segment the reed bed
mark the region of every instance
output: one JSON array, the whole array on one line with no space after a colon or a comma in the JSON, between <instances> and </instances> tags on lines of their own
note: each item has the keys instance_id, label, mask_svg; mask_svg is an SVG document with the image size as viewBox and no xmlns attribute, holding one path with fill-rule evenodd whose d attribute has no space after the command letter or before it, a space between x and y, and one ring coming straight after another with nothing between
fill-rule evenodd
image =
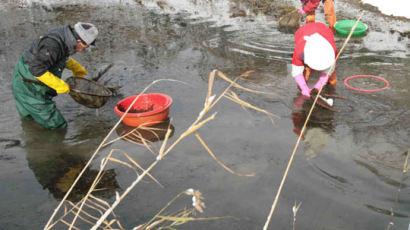
<instances>
[{"instance_id":1,"label":"reed bed","mask_svg":"<svg viewBox=\"0 0 410 230\"><path fill-rule=\"evenodd\" d=\"M221 99L225 98L239 105L245 109L251 109L264 114L268 116L272 122L278 117L268 111L253 105L240 99L233 89L240 90L247 92L261 94L270 94L272 93L262 92L244 87L237 83L238 79L246 77L253 71L248 71L233 79L233 80L218 70L214 70L209 74L208 85L208 90L205 99L204 106L192 124L183 132L171 142L171 138L172 130L169 123L167 128L161 129L146 127L143 130L155 133L159 131L165 133L164 138L157 136L162 142L159 149L153 147L153 141L147 140L138 131L141 127L136 128L110 141L108 139L121 122L128 110L125 113L111 130L100 144L61 201L54 211L44 229L51 229L62 224L69 229L79 229L79 226L87 225L93 230L100 228L107 229L124 229L114 211L116 208L124 199L146 176L161 187L164 186L149 172L173 150L176 145L190 135L194 135L211 157L223 168L230 173L239 176L249 177L254 175L254 173L240 173L230 168L217 158L214 153L198 132L205 125L216 117L217 113L209 114L214 107ZM218 217L194 218L195 212L203 212L205 206L202 195L199 190L188 189L181 192L148 221L132 229L138 230L159 229L172 229L176 226L192 221L211 220L215 220L228 217ZM156 157L146 169L134 158L129 154L122 150L118 149L111 149L107 155L101 160L99 172L94 180L87 193L79 202L73 203L66 199L72 191L84 171L88 168L102 148L119 140L126 140L133 143L144 146ZM130 184L122 193L116 192L115 200L111 203L93 195L99 182L104 174L104 170L108 164L112 164L116 166L125 167L135 172L135 178ZM188 195L192 196L192 204L191 208L168 214L165 213L168 207L182 195ZM213 90L216 76L229 84L219 95L213 94ZM166 79L161 79L153 82L149 85L139 94L143 94L153 85ZM129 107L130 109L138 98L136 97ZM136 137L139 141L134 141ZM167 81L176 81L172 80L167 79Z\"/></svg>"}]
</instances>

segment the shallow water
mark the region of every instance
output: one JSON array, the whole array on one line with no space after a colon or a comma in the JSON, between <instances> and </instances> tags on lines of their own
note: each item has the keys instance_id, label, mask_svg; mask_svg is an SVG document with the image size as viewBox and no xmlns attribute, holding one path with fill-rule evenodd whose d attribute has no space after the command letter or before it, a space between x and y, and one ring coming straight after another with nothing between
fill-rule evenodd
<instances>
[{"instance_id":1,"label":"shallow water","mask_svg":"<svg viewBox=\"0 0 410 230\"><path fill-rule=\"evenodd\" d=\"M218 220L193 222L182 225L179 229L262 229L302 124L310 107L309 101L297 110L298 91L294 82L289 75L294 35L277 30L275 16L254 16L230 18L225 11L230 9L223 1L215 1L216 7L203 2L197 4L198 12L183 10L169 0L169 5L160 9L154 6L128 3L108 4L103 8L96 5L67 5L63 3L17 7L11 2L1 4L0 41L1 117L0 152L0 223L1 229L39 229L43 227L75 177L119 118L112 110L117 101L141 91L155 79L174 79L185 83L161 81L147 91L169 94L173 99L170 116L173 134L169 141L173 142L195 119L202 108L207 89L208 75L215 68L233 78L249 70L255 70L248 78L238 81L244 86L261 91L272 92L276 95L261 95L235 90L240 98L281 117L273 123L266 115L245 109L225 99L216 106L217 117L198 132L218 158L233 170L242 173L255 173L254 177L241 177L231 174L219 166L193 136L183 141L153 169L152 174L165 188L160 187L148 178L133 190L115 211L125 229L131 229L152 217L169 201L180 192L189 188L199 189L203 193L207 208L197 217L224 216L234 217ZM402 173L405 156L409 148L410 108L407 76L410 69L409 38L404 35L410 23L388 18L374 12L365 11L362 20L370 26L366 36L352 39L345 48L338 62L338 85L331 93L345 97L349 100L335 99L335 107L341 110L348 108L352 112L334 112L321 108L314 111L292 166L270 225L270 229L291 229L293 220L292 207L295 201L302 204L297 216L296 229L386 229L392 218L394 229L406 229L409 224L410 206L408 180ZM75 22L87 21L97 24L101 34L96 49L73 56L94 76L109 64L114 65L99 81L110 87L121 87L117 96L111 98L98 112L75 103L69 95L62 95L56 98L58 106L70 125L65 131L46 131L31 122L22 122L18 116L11 92L11 77L14 65L24 49L34 38L51 27ZM101 160L112 149L121 149L134 157L145 168L156 158L145 147L121 140L103 149L69 200L78 201L84 194L98 170ZM135 177L135 173L126 167L111 163L102 184L103 190L95 195L113 203L115 190L123 192ZM386 79L390 84L389 89L376 93L364 93L353 91L344 86L343 79L354 75L375 75ZM343 1L337 1L337 13L342 18L354 18L360 9ZM367 86L382 87L379 83L367 79L353 82L358 88ZM184 197L173 206L173 210L191 205L190 197ZM220 93L228 84L217 79L214 91ZM114 133L112 139L123 133L126 127L120 126ZM337 38L338 49L342 47L345 38ZM70 77L70 72L66 71L63 78ZM318 21L324 17L318 12ZM391 209L396 215L391 218Z\"/></svg>"}]
</instances>

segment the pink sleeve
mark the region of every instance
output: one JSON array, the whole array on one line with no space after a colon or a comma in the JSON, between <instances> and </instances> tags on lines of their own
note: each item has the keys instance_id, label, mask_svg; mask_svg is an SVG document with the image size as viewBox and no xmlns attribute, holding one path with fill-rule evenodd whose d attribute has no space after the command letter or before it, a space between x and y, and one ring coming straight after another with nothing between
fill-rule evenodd
<instances>
[{"instance_id":1,"label":"pink sleeve","mask_svg":"<svg viewBox=\"0 0 410 230\"><path fill-rule=\"evenodd\" d=\"M320 0L308 0L306 4L304 5L302 9L306 12L308 13L310 12L314 12L320 3Z\"/></svg>"}]
</instances>

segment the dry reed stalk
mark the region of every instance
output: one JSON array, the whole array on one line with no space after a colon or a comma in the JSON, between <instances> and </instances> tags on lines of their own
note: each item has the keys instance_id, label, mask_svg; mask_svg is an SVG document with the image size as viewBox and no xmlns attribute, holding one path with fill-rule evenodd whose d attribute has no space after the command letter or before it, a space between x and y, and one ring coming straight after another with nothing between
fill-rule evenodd
<instances>
[{"instance_id":1,"label":"dry reed stalk","mask_svg":"<svg viewBox=\"0 0 410 230\"><path fill-rule=\"evenodd\" d=\"M203 125L215 118L216 113L213 114L213 115L202 121L197 124L198 125L191 126L183 133L182 133L174 143L170 145L170 147L166 149L162 155L162 157L158 159L160 160L161 159L171 151L176 145L177 144L183 139L189 135L193 133L197 130Z\"/></svg>"},{"instance_id":2,"label":"dry reed stalk","mask_svg":"<svg viewBox=\"0 0 410 230\"><path fill-rule=\"evenodd\" d=\"M82 230L76 227L71 225L71 223L66 222L68 221L62 220L61 221L62 223L70 227L70 228L74 228L76 230Z\"/></svg>"},{"instance_id":3,"label":"dry reed stalk","mask_svg":"<svg viewBox=\"0 0 410 230\"><path fill-rule=\"evenodd\" d=\"M145 227L145 229L143 227L145 226L140 226L142 227L137 229L139 230L141 229L145 230L151 230L155 228L156 226L165 222L168 221L170 221L165 218L161 218L161 216L159 216L157 217L162 219L155 221L151 224L150 225ZM194 211L187 211L185 210L178 213L172 214L171 215L171 216L176 217L185 217L190 215ZM174 222L167 226L162 226L158 228L161 229L173 229L175 228L171 228L171 226L183 224L180 222L175 222L174 220Z\"/></svg>"},{"instance_id":4,"label":"dry reed stalk","mask_svg":"<svg viewBox=\"0 0 410 230\"><path fill-rule=\"evenodd\" d=\"M73 210L75 209L79 209L78 206L70 201L66 201L67 204L71 205L71 208L69 209L68 210L66 206L64 206L64 215L63 215L53 223L50 225L51 227L55 226L58 222L62 222L62 221L68 214L73 213L78 213ZM106 211L106 208L102 207L89 199L83 204L86 206L93 210L94 210L102 214L105 209ZM102 200L97 198L98 201L102 203L108 205L108 203ZM83 219L83 221L92 225L93 223L94 222L90 222ZM86 212L87 211L82 210L81 212L85 213L85 215L91 215ZM90 197L95 198L95 197L91 195ZM93 219L99 219L95 217L94 217ZM80 219L83 217L79 216ZM93 204L94 204L94 206L90 205ZM115 213L112 214L115 216ZM90 203L92 204L87 204Z\"/></svg>"},{"instance_id":5,"label":"dry reed stalk","mask_svg":"<svg viewBox=\"0 0 410 230\"><path fill-rule=\"evenodd\" d=\"M163 143L159 151L158 158L159 160L163 160L162 159L164 155L165 148L169 138L172 132L171 128L170 130L170 124L172 123L169 123L166 135L165 136Z\"/></svg>"},{"instance_id":6,"label":"dry reed stalk","mask_svg":"<svg viewBox=\"0 0 410 230\"><path fill-rule=\"evenodd\" d=\"M140 229L144 229L145 227L149 227L151 223L153 223L157 217L165 211L172 203L182 195L184 194L184 190L183 192L181 192L170 201L155 215L151 218L148 222L144 223L143 227Z\"/></svg>"},{"instance_id":7,"label":"dry reed stalk","mask_svg":"<svg viewBox=\"0 0 410 230\"><path fill-rule=\"evenodd\" d=\"M410 153L410 148L407 153L407 156L406 156L403 168L403 173L406 173L408 170L409 169L408 162L409 157Z\"/></svg>"},{"instance_id":8,"label":"dry reed stalk","mask_svg":"<svg viewBox=\"0 0 410 230\"><path fill-rule=\"evenodd\" d=\"M272 123L274 123L274 119L272 118L280 118L280 117L269 112L267 110L261 109L258 107L254 106L251 104L240 99L236 93L230 90L228 95L225 95L226 98L241 105L241 106L249 108L265 114L271 119Z\"/></svg>"},{"instance_id":9,"label":"dry reed stalk","mask_svg":"<svg viewBox=\"0 0 410 230\"><path fill-rule=\"evenodd\" d=\"M248 88L245 88L236 83L237 78L233 81L228 78L222 73L216 70L211 72L210 77L212 83L214 79L215 73L219 73L217 75L231 83L218 98L214 102L212 97L210 96L212 91L212 87L208 86L208 90L207 97L208 98L205 103L204 108L199 114L197 118L189 128L177 138L177 140L166 149L159 154L156 161L154 161L144 173L139 176L127 189L120 198L116 200L100 219L93 227L92 230L94 230L99 227L103 219L107 218L109 212L113 210L120 203L121 199L127 195L129 191L133 189L145 175L147 173L165 156L183 139L189 135L196 132L198 130L204 125L215 117L216 113L210 116L205 119L202 119L209 110L222 98L223 98L226 93L233 86L246 90ZM165 141L160 149L165 149ZM252 91L251 89L246 91Z\"/></svg>"},{"instance_id":10,"label":"dry reed stalk","mask_svg":"<svg viewBox=\"0 0 410 230\"><path fill-rule=\"evenodd\" d=\"M288 173L293 162L294 157L297 149L300 143L301 139L304 134L307 124L308 123L313 110L314 110L315 106L324 86L325 85L322 85L317 94L310 109L303 126L296 142L290 158L279 186L273 203L271 207L270 211L264 226L262 230L267 230L272 216L276 207L278 201L284 184L286 180ZM331 76L329 74L334 70L336 62L350 39L361 18L363 14L363 12L357 19L355 24L352 28L342 47L337 55L335 59L335 63L331 66L326 75L327 75L327 77Z\"/></svg>"},{"instance_id":11,"label":"dry reed stalk","mask_svg":"<svg viewBox=\"0 0 410 230\"><path fill-rule=\"evenodd\" d=\"M138 173L130 164L123 161L119 160L115 158L111 158L107 159L113 162L117 162L116 163L124 165L128 167L129 168L134 169L137 175L139 175Z\"/></svg>"},{"instance_id":12,"label":"dry reed stalk","mask_svg":"<svg viewBox=\"0 0 410 230\"><path fill-rule=\"evenodd\" d=\"M78 182L97 154L102 148L108 139L114 131L122 121L126 114L125 112L124 114L117 122L105 137L97 148L92 155L86 164L73 183L63 198L50 217L46 224L44 228L44 230L46 230L50 229L49 226L53 220L59 210L65 201L71 193L73 189ZM144 89L141 93L142 94L148 90L152 85L157 83L161 81L168 81L181 82L173 79L159 79L154 81L145 88ZM130 109L135 102L137 100L134 100L131 104L131 105L126 112ZM74 218L73 223L75 220Z\"/></svg>"},{"instance_id":13,"label":"dry reed stalk","mask_svg":"<svg viewBox=\"0 0 410 230\"><path fill-rule=\"evenodd\" d=\"M244 78L249 77L250 74L255 72L255 70L250 70L246 71L238 76L239 77L240 77Z\"/></svg>"},{"instance_id":14,"label":"dry reed stalk","mask_svg":"<svg viewBox=\"0 0 410 230\"><path fill-rule=\"evenodd\" d=\"M199 221L216 220L226 218L231 218L230 216L220 217L207 217L203 218L187 217L183 217L165 216L157 216L166 220L181 222L185 222L184 223L188 221Z\"/></svg>"},{"instance_id":15,"label":"dry reed stalk","mask_svg":"<svg viewBox=\"0 0 410 230\"><path fill-rule=\"evenodd\" d=\"M75 215L78 215L78 218L86 223L90 224L91 226L94 222L91 221L86 219L86 218L81 215L82 214L86 215L87 216L92 219L97 220L98 220L98 218L91 215L84 211L79 212L77 211L72 210L71 212Z\"/></svg>"},{"instance_id":16,"label":"dry reed stalk","mask_svg":"<svg viewBox=\"0 0 410 230\"><path fill-rule=\"evenodd\" d=\"M156 133L159 131L165 131L165 129L152 127L136 127L130 131L110 141L103 145L103 147L105 147L121 139L123 139L134 144L144 146L154 155L156 155L155 151L151 145L153 142L143 137L143 135L137 130L142 130L150 132L158 139L156 140L160 140L160 136ZM170 123L167 130L167 132L173 133L171 129L170 131ZM142 144L137 142L132 138L134 137L139 140Z\"/></svg>"},{"instance_id":17,"label":"dry reed stalk","mask_svg":"<svg viewBox=\"0 0 410 230\"><path fill-rule=\"evenodd\" d=\"M393 209L394 211L395 206L397 206L398 205L400 193L403 186L403 183L407 177L408 165L408 161L410 154L410 148L408 151L403 165L402 176L397 193L395 198L395 202L393 207L391 209L390 219L389 223L387 227L387 230L389 230L394 226L394 222L393 222L395 215ZM410 228L410 225L409 226Z\"/></svg>"},{"instance_id":18,"label":"dry reed stalk","mask_svg":"<svg viewBox=\"0 0 410 230\"><path fill-rule=\"evenodd\" d=\"M100 206L95 206L90 200L89 198L85 204L85 206L91 209L92 210L94 210L101 214L103 214L103 211L106 210L106 209ZM88 203L92 203L94 205L92 205Z\"/></svg>"},{"instance_id":19,"label":"dry reed stalk","mask_svg":"<svg viewBox=\"0 0 410 230\"><path fill-rule=\"evenodd\" d=\"M195 135L199 141L211 156L219 165L229 172L238 176L243 176L250 177L255 175L254 173L246 174L244 174L238 173L231 169L220 161L214 154L206 144L197 132L196 131Z\"/></svg>"},{"instance_id":20,"label":"dry reed stalk","mask_svg":"<svg viewBox=\"0 0 410 230\"><path fill-rule=\"evenodd\" d=\"M247 88L240 85L234 81L233 81L223 74L222 72L218 71L218 76L227 81L228 82L232 83L234 87L245 91L247 92L259 94L276 95L278 95L272 92L267 92L259 91ZM248 70L247 72L249 72Z\"/></svg>"},{"instance_id":21,"label":"dry reed stalk","mask_svg":"<svg viewBox=\"0 0 410 230\"><path fill-rule=\"evenodd\" d=\"M62 216L53 223L50 224L50 228L54 226L59 222L64 222L63 218L67 216L68 214L73 213L78 216L78 218L91 225L95 222L88 221L80 215L78 214L82 213L91 218L95 220L98 220L98 218L94 216L83 210L79 210L81 209L76 205L69 201L65 201L73 207L69 210L68 211L66 206L64 206L64 215ZM97 204L89 199L87 199L84 203L85 206L102 214L104 210L108 209ZM91 195L90 196L90 197L100 202L101 203L109 206L110 205L106 202L102 200ZM99 177L97 181L96 179L96 183L98 184L100 178ZM80 211L78 212L74 211L74 209L76 209ZM91 205L92 204L93 204L98 207L95 207ZM81 200L85 200L85 196L84 198ZM115 216L115 213L112 214ZM90 204L87 203L92 203Z\"/></svg>"},{"instance_id":22,"label":"dry reed stalk","mask_svg":"<svg viewBox=\"0 0 410 230\"><path fill-rule=\"evenodd\" d=\"M75 205L69 204L73 206L72 207L71 209L67 209L66 205L64 205L64 214L58 218L55 222L51 223L50 224L50 228L54 227L57 224L65 218L63 217L66 217L70 212L71 214L71 210L73 210ZM69 203L71 202L67 202L65 203Z\"/></svg>"},{"instance_id":23,"label":"dry reed stalk","mask_svg":"<svg viewBox=\"0 0 410 230\"><path fill-rule=\"evenodd\" d=\"M127 196L130 191L143 179L148 172L154 168L159 161L157 160L156 160L145 170L143 172L140 176L138 176L136 180L133 181L131 185L127 188L121 196L118 195L115 201L114 202L106 212L100 218L91 229L92 230L96 230L108 216L118 205L125 196Z\"/></svg>"},{"instance_id":24,"label":"dry reed stalk","mask_svg":"<svg viewBox=\"0 0 410 230\"><path fill-rule=\"evenodd\" d=\"M215 75L217 70L213 70L210 74L209 76L208 85L208 90L207 95L205 99L205 107L209 101L209 99L212 93L212 91Z\"/></svg>"},{"instance_id":25,"label":"dry reed stalk","mask_svg":"<svg viewBox=\"0 0 410 230\"><path fill-rule=\"evenodd\" d=\"M127 110L124 113L118 121L106 136L100 144L83 169L77 177L70 188L67 192L63 199L55 210L54 212L47 223L44 229L48 229L48 226L54 217L64 201L65 201L78 181L85 171L89 166L91 162L95 157L109 137L114 131L122 121L123 119L141 95L147 91L150 87L158 82L163 81L170 81L181 82L173 79L158 79L160 80L156 80L151 83L145 88L143 90L131 103ZM95 187L95 183L94 182L94 187L90 188L90 189L86 196L86 199L94 188ZM76 222L77 215L73 218L72 224L69 229L70 230L72 225ZM83 203L80 207L80 211L83 205Z\"/></svg>"},{"instance_id":26,"label":"dry reed stalk","mask_svg":"<svg viewBox=\"0 0 410 230\"><path fill-rule=\"evenodd\" d=\"M118 149L118 151L122 153L128 160L138 168L143 171L144 171L144 168L133 159L126 153L123 151ZM147 175L155 182L161 187L163 188L164 186L154 177L149 173Z\"/></svg>"},{"instance_id":27,"label":"dry reed stalk","mask_svg":"<svg viewBox=\"0 0 410 230\"><path fill-rule=\"evenodd\" d=\"M106 206L109 207L109 203L99 198L94 196L95 195L90 194L90 196L89 197Z\"/></svg>"},{"instance_id":28,"label":"dry reed stalk","mask_svg":"<svg viewBox=\"0 0 410 230\"><path fill-rule=\"evenodd\" d=\"M187 189L179 194L170 201L152 218L147 222L136 227L132 230L148 230L153 229L159 225L165 223L165 221L172 221L171 225L162 226L157 229L175 229L170 226L177 226L185 223L189 221L213 220L225 218L231 218L229 217L214 217L198 218L190 217L190 215L194 214L195 210L203 213L203 208L205 208L205 203L204 205L202 194L197 190L191 189ZM164 216L166 215L161 215L171 204L183 194L192 196L193 200L192 208L185 210L179 212L175 214Z\"/></svg>"},{"instance_id":29,"label":"dry reed stalk","mask_svg":"<svg viewBox=\"0 0 410 230\"><path fill-rule=\"evenodd\" d=\"M85 201L85 206L90 207L90 209L95 210L101 214L103 212L97 208L94 207L88 204L87 205L88 199L86 203ZM76 212L74 211L75 209L79 210L79 207L73 203L72 202L68 202L70 203L71 206L72 204L73 209L71 209L71 212ZM83 211L85 212L81 212L83 213L87 216L91 218L92 219L99 219L95 217L87 212Z\"/></svg>"},{"instance_id":30,"label":"dry reed stalk","mask_svg":"<svg viewBox=\"0 0 410 230\"><path fill-rule=\"evenodd\" d=\"M292 209L293 215L293 220L292 229L295 230L296 228L296 219L297 213L302 203L301 202L298 204L297 205L295 200L295 203Z\"/></svg>"},{"instance_id":31,"label":"dry reed stalk","mask_svg":"<svg viewBox=\"0 0 410 230\"><path fill-rule=\"evenodd\" d=\"M116 222L112 220L109 222L106 221L107 217L109 216L122 200L146 175L150 175L149 173L156 165L165 156L174 148L176 144L189 135L196 132L204 125L216 117L216 113L204 119L205 115L212 109L219 100L224 97L231 87L235 87L249 92L258 93L265 93L246 88L236 83L237 78L231 80L218 70L211 71L207 96L203 110L199 114L197 118L187 130L183 133L168 147L165 146L172 131L169 126L164 140L156 160L146 169L142 168L125 153L123 153L131 162L139 168L142 172L121 195L117 192L116 199L111 205L108 204L104 212L91 229L96 229L100 227L100 225L104 223L105 225ZM130 167L130 164L124 162L110 156L115 152L111 150L107 157L103 159L100 166L100 170L98 174L85 197L81 201L75 216L71 223L69 229L74 228L74 224L80 213L85 211L82 210L86 202L89 198L94 199L96 198L91 195L100 179L103 170L109 161L119 163ZM111 130L98 147L87 163L82 172L78 176L50 218L44 229L49 229L52 220L60 207L70 193L77 182L96 155L102 147L107 145L106 142L108 138L119 124L132 106L138 98L140 96L136 97L127 110ZM214 98L216 96L211 96L215 76L221 77L221 78L230 83L230 85L219 96L215 101ZM153 82L144 89L140 94L141 95L152 85L164 79L160 79ZM241 76L246 76L250 72L246 73ZM198 209L202 206L198 206L196 208ZM157 182L155 178L151 178ZM210 152L209 147L207 152Z\"/></svg>"},{"instance_id":32,"label":"dry reed stalk","mask_svg":"<svg viewBox=\"0 0 410 230\"><path fill-rule=\"evenodd\" d=\"M119 139L123 139L128 141L137 145L142 145L146 147L150 152L154 154L154 152L150 146L149 144L152 143L152 142L144 138L140 132L138 131L139 127L137 127L116 139L115 141ZM134 136L142 142L142 144L139 143L133 140L132 137L127 137L129 136Z\"/></svg>"},{"instance_id":33,"label":"dry reed stalk","mask_svg":"<svg viewBox=\"0 0 410 230\"><path fill-rule=\"evenodd\" d=\"M115 150L111 150L107 157L102 159L102 161L100 165L100 169L89 190L80 205L78 213L75 215L72 221L69 229L71 229L79 215L82 211L82 209L85 203L88 199L88 197L95 188L99 181L100 181L103 170L101 169L104 169L108 162L108 158L110 158L114 151ZM102 221L101 223L103 223Z\"/></svg>"},{"instance_id":34,"label":"dry reed stalk","mask_svg":"<svg viewBox=\"0 0 410 230\"><path fill-rule=\"evenodd\" d=\"M131 140L133 139L128 138L129 135L136 136L149 151L154 154L154 152L150 146L149 143L151 143L151 141L149 141L143 137L141 133L137 131L137 134L136 134L132 132L128 133L125 137L128 141L132 141L133 143L137 143L134 141ZM134 129L134 131L136 130L138 129Z\"/></svg>"}]
</instances>

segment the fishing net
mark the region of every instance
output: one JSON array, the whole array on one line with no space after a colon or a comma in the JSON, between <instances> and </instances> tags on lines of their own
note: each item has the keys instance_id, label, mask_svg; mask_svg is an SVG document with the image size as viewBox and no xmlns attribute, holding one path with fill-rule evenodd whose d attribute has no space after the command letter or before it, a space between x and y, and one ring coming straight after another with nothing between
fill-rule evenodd
<instances>
[{"instance_id":1,"label":"fishing net","mask_svg":"<svg viewBox=\"0 0 410 230\"><path fill-rule=\"evenodd\" d=\"M70 88L70 95L74 100L80 104L90 108L99 108L103 106L112 95L112 91L102 85L101 85L94 81L87 79L79 77L69 77L66 81Z\"/></svg>"}]
</instances>

